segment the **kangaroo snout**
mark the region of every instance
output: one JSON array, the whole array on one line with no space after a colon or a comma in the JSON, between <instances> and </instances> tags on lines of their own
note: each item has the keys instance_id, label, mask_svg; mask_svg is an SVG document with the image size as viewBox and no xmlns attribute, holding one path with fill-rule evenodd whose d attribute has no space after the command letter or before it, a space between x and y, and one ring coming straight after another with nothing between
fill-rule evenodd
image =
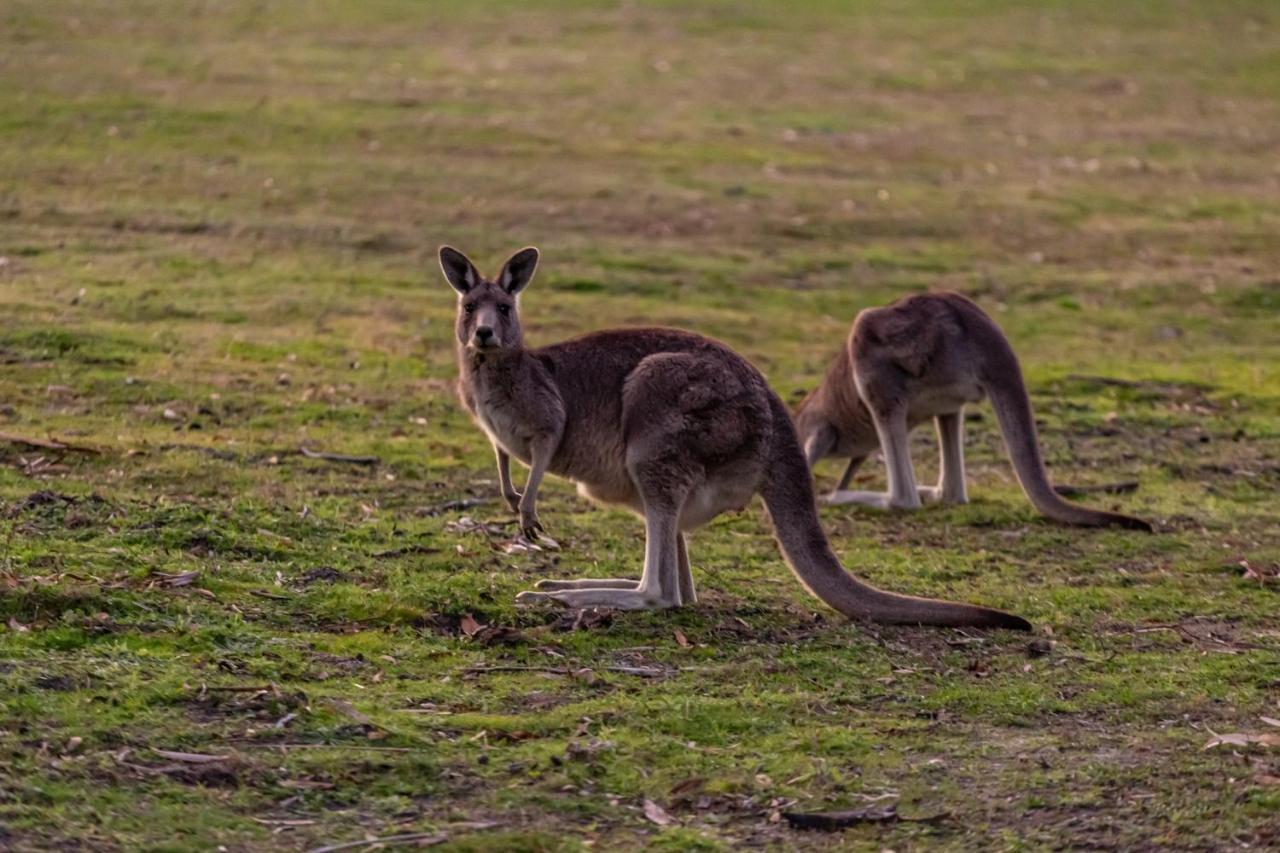
<instances>
[{"instance_id":1,"label":"kangaroo snout","mask_svg":"<svg viewBox=\"0 0 1280 853\"><path fill-rule=\"evenodd\" d=\"M473 335L476 345L483 347L496 343L494 330L491 327L482 325L475 328Z\"/></svg>"}]
</instances>

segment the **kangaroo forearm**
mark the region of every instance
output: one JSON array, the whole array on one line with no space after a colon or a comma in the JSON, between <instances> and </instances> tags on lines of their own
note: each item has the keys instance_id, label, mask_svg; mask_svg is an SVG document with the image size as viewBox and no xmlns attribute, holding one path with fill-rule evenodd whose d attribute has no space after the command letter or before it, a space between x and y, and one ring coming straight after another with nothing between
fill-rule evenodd
<instances>
[{"instance_id":1,"label":"kangaroo forearm","mask_svg":"<svg viewBox=\"0 0 1280 853\"><path fill-rule=\"evenodd\" d=\"M543 529L539 521L536 508L538 491L542 480L547 471L559 441L559 434L547 433L530 443L530 467L524 490L519 500L518 507L522 532L528 539L534 539Z\"/></svg>"},{"instance_id":2,"label":"kangaroo forearm","mask_svg":"<svg viewBox=\"0 0 1280 853\"><path fill-rule=\"evenodd\" d=\"M520 501L521 508L531 511L536 508L537 493L546 470L546 464L539 465L535 462L529 473Z\"/></svg>"},{"instance_id":3,"label":"kangaroo forearm","mask_svg":"<svg viewBox=\"0 0 1280 853\"><path fill-rule=\"evenodd\" d=\"M508 454L499 447L495 446L495 452L499 477L501 491L504 497L512 497L516 495L510 472L510 458Z\"/></svg>"}]
</instances>

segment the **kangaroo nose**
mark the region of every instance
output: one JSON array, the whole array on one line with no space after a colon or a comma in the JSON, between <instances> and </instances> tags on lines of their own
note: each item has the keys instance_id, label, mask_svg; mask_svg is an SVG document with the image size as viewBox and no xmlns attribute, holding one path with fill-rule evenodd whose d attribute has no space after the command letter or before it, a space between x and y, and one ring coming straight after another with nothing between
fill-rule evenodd
<instances>
[{"instance_id":1,"label":"kangaroo nose","mask_svg":"<svg viewBox=\"0 0 1280 853\"><path fill-rule=\"evenodd\" d=\"M478 343L487 343L493 338L494 332L489 326L478 326L475 330L474 334Z\"/></svg>"}]
</instances>

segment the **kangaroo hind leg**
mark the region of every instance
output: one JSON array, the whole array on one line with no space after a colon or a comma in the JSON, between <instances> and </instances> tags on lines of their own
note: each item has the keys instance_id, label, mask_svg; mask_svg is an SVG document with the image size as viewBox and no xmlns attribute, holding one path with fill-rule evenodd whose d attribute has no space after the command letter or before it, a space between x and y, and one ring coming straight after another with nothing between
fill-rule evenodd
<instances>
[{"instance_id":1,"label":"kangaroo hind leg","mask_svg":"<svg viewBox=\"0 0 1280 853\"><path fill-rule=\"evenodd\" d=\"M930 488L921 487L921 496L923 500L940 502L946 504L963 504L968 502L966 485L963 446L963 410L937 415L934 420L940 448L940 474L937 486Z\"/></svg>"},{"instance_id":2,"label":"kangaroo hind leg","mask_svg":"<svg viewBox=\"0 0 1280 853\"><path fill-rule=\"evenodd\" d=\"M641 582L635 579L595 579L546 579L538 581L534 586L541 591L599 588L636 590ZM688 557L685 536L681 533L677 537L678 583L681 606L687 606L696 603L696 595Z\"/></svg>"},{"instance_id":3,"label":"kangaroo hind leg","mask_svg":"<svg viewBox=\"0 0 1280 853\"><path fill-rule=\"evenodd\" d=\"M534 585L538 590L545 591L593 588L616 589L638 589L639 581L635 579L605 578L585 578L583 579L546 579L540 580Z\"/></svg>"},{"instance_id":4,"label":"kangaroo hind leg","mask_svg":"<svg viewBox=\"0 0 1280 853\"><path fill-rule=\"evenodd\" d=\"M571 588L543 586L541 590L521 592L516 598L519 603L551 601L573 608L599 607L632 610L655 609L680 606L681 602L679 576L677 513L673 510L647 507L645 515L646 532L645 564L640 583L610 580L608 586L588 586L591 581L565 582L574 584Z\"/></svg>"},{"instance_id":5,"label":"kangaroo hind leg","mask_svg":"<svg viewBox=\"0 0 1280 853\"><path fill-rule=\"evenodd\" d=\"M894 508L913 509L921 505L920 493L917 487L909 450L906 406L899 406L884 412L872 408L875 427L879 438L889 480L889 491L885 493L837 490L826 497L824 503L835 505L844 504L858 504L884 509Z\"/></svg>"}]
</instances>

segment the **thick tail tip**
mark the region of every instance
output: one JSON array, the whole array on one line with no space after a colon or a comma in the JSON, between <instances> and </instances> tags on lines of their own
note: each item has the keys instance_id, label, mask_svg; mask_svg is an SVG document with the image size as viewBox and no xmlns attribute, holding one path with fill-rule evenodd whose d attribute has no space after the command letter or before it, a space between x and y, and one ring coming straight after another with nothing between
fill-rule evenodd
<instances>
[{"instance_id":1,"label":"thick tail tip","mask_svg":"<svg viewBox=\"0 0 1280 853\"><path fill-rule=\"evenodd\" d=\"M1146 520L1114 512L1096 512L1089 526L1103 527L1107 526L1150 533L1156 532L1154 526Z\"/></svg>"},{"instance_id":2,"label":"thick tail tip","mask_svg":"<svg viewBox=\"0 0 1280 853\"><path fill-rule=\"evenodd\" d=\"M1010 630L1025 631L1031 631L1033 627L1030 622L1023 618L1018 616L1000 611L992 610L990 613L991 620L989 627L1001 628Z\"/></svg>"},{"instance_id":3,"label":"thick tail tip","mask_svg":"<svg viewBox=\"0 0 1280 853\"><path fill-rule=\"evenodd\" d=\"M1069 515L1063 516L1055 514L1049 516L1054 520L1069 526L1089 527L1094 528L1113 527L1150 533L1156 532L1152 523L1143 519L1114 512L1087 509L1082 512L1073 512Z\"/></svg>"},{"instance_id":4,"label":"thick tail tip","mask_svg":"<svg viewBox=\"0 0 1280 853\"><path fill-rule=\"evenodd\" d=\"M1116 523L1120 526L1126 529L1136 530L1148 533L1155 533L1155 528L1151 523L1145 520L1129 516L1119 515L1116 518Z\"/></svg>"}]
</instances>

